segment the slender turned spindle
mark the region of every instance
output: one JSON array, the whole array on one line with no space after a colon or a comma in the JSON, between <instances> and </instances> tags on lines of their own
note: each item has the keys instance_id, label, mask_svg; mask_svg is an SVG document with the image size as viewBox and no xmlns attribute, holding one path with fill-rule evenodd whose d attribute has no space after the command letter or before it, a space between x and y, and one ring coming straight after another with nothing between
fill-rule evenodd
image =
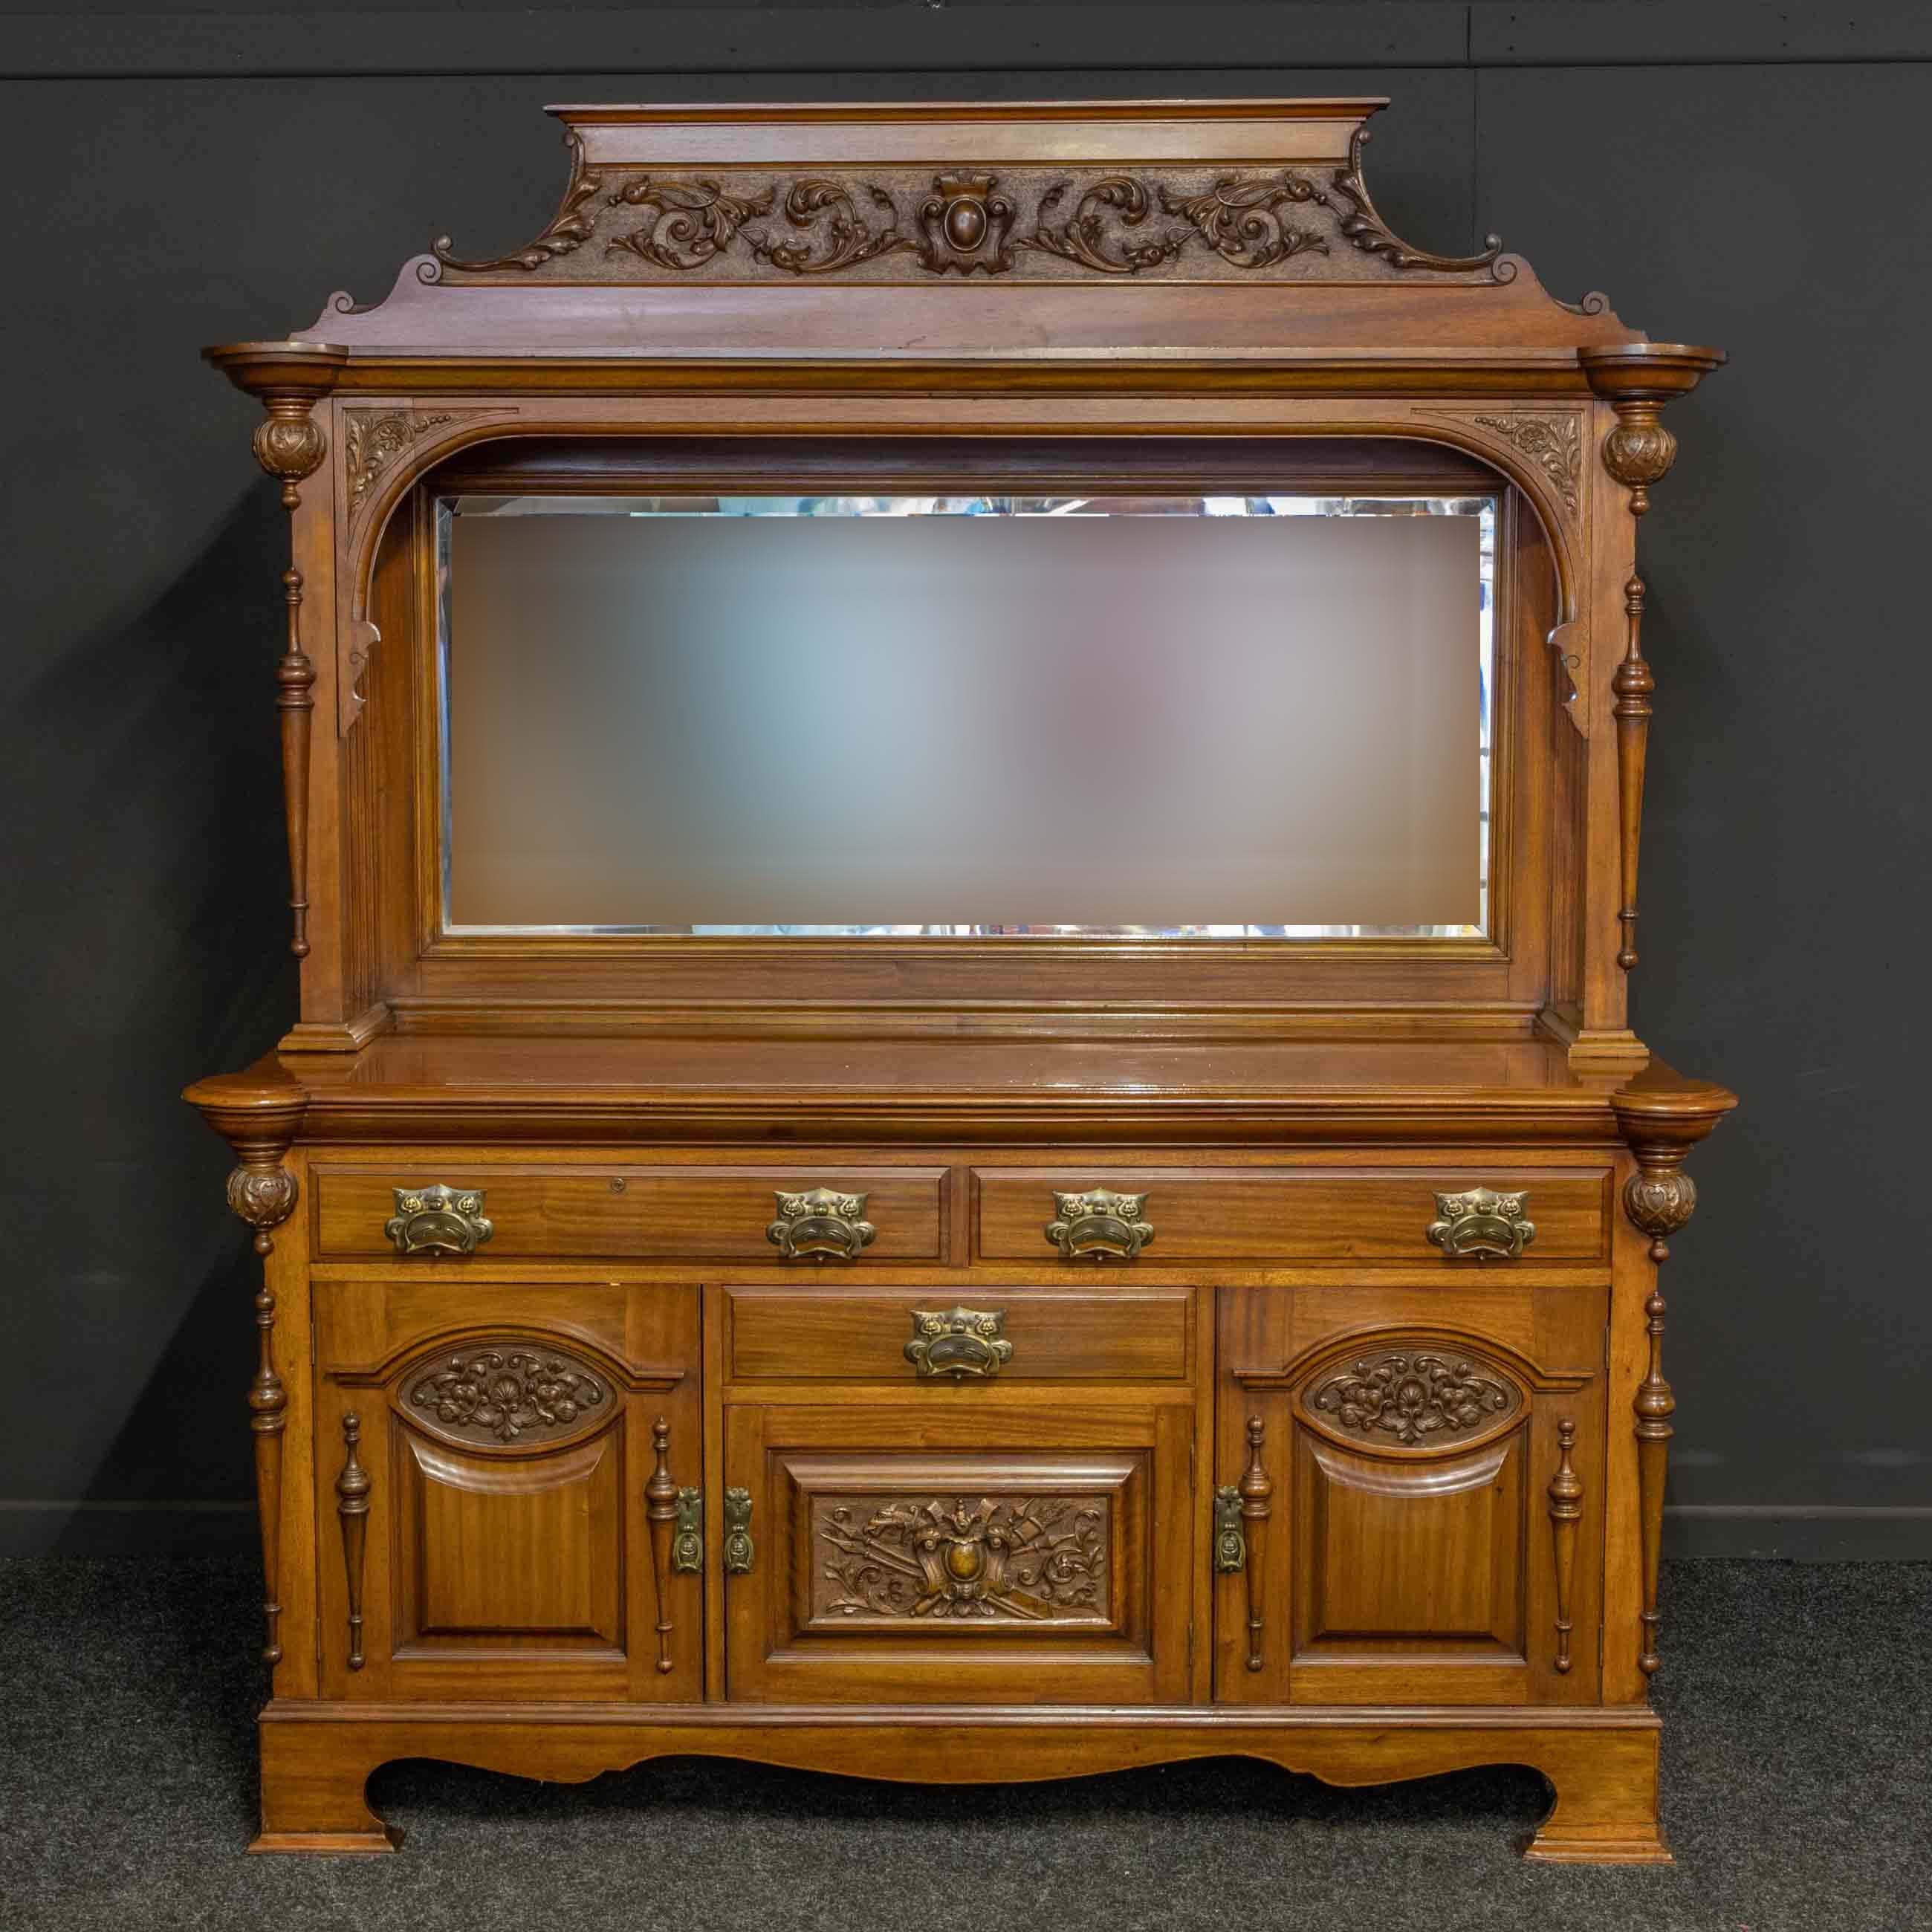
<instances>
[{"instance_id":1,"label":"slender turned spindle","mask_svg":"<svg viewBox=\"0 0 1932 1932\"><path fill-rule=\"evenodd\" d=\"M1257 1672L1263 1668L1264 1526L1271 1514L1272 1483L1262 1463L1265 1424L1258 1414L1250 1416L1246 1425L1250 1460L1239 1486L1248 1550L1246 1569L1249 1646L1246 1669Z\"/></svg>"},{"instance_id":2,"label":"slender turned spindle","mask_svg":"<svg viewBox=\"0 0 1932 1932\"><path fill-rule=\"evenodd\" d=\"M669 1613L669 1590L672 1568L672 1542L677 1511L677 1486L668 1469L669 1424L666 1417L658 1416L652 1426L655 1467L644 1490L657 1604L657 1671L668 1675L674 1668L669 1641L674 1626Z\"/></svg>"},{"instance_id":3,"label":"slender turned spindle","mask_svg":"<svg viewBox=\"0 0 1932 1932\"><path fill-rule=\"evenodd\" d=\"M341 1425L345 1446L345 1462L335 1484L346 1576L349 1643L347 1663L350 1670L361 1670L364 1664L362 1595L370 1479L357 1458L361 1426L358 1415L352 1412L344 1414Z\"/></svg>"},{"instance_id":4,"label":"slender turned spindle","mask_svg":"<svg viewBox=\"0 0 1932 1932\"><path fill-rule=\"evenodd\" d=\"M1558 1424L1558 1466L1546 1490L1551 1521L1556 1594L1556 1642L1554 1668L1558 1674L1568 1675L1571 1669L1572 1606L1577 1528L1582 1512L1583 1484L1574 1469L1572 1460L1577 1434L1574 1420L1564 1417Z\"/></svg>"}]
</instances>

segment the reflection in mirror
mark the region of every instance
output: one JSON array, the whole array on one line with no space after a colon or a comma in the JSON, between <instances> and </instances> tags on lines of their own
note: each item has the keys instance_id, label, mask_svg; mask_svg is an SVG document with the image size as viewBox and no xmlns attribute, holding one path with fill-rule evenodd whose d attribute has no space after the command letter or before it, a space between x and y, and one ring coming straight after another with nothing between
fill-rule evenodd
<instances>
[{"instance_id":1,"label":"reflection in mirror","mask_svg":"<svg viewBox=\"0 0 1932 1932\"><path fill-rule=\"evenodd\" d=\"M1480 937L1487 932L1496 499L1489 496L587 497L451 496L439 503L446 929L454 933L541 932L739 935L1124 935L1226 940Z\"/></svg>"}]
</instances>

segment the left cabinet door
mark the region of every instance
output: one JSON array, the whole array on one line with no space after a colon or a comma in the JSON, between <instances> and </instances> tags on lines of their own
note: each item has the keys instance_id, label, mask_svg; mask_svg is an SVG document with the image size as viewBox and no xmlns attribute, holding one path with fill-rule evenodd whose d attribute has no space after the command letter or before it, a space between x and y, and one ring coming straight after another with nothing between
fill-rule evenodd
<instances>
[{"instance_id":1,"label":"left cabinet door","mask_svg":"<svg viewBox=\"0 0 1932 1932\"><path fill-rule=\"evenodd\" d=\"M406 1700L698 1700L703 1696L704 1572L692 1535L700 1516L676 1492L702 1481L696 1288L478 1282L436 1268L402 1280L319 1280L316 1419L322 1684L325 1696Z\"/></svg>"}]
</instances>

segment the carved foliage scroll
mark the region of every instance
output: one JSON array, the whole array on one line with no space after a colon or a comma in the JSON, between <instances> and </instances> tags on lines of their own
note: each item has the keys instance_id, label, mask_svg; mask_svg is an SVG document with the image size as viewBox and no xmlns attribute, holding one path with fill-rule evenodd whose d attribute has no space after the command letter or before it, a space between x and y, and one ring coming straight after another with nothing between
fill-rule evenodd
<instances>
[{"instance_id":1,"label":"carved foliage scroll","mask_svg":"<svg viewBox=\"0 0 1932 1932\"><path fill-rule=\"evenodd\" d=\"M1570 412L1533 411L1476 416L1474 422L1504 437L1539 467L1566 509L1574 515L1578 509L1582 461L1582 434L1578 416Z\"/></svg>"},{"instance_id":2,"label":"carved foliage scroll","mask_svg":"<svg viewBox=\"0 0 1932 1932\"><path fill-rule=\"evenodd\" d=\"M410 410L350 409L344 411L344 460L347 505L352 517L359 511L378 478L412 443L432 430L454 421L454 412Z\"/></svg>"},{"instance_id":3,"label":"carved foliage scroll","mask_svg":"<svg viewBox=\"0 0 1932 1932\"><path fill-rule=\"evenodd\" d=\"M1512 280L1516 266L1492 236L1478 255L1453 257L1409 247L1393 235L1376 211L1361 178L1360 132L1346 166L1323 171L1285 168L1232 176L1188 169L1144 174L1104 169L962 166L929 174L905 166L793 177L728 166L703 176L581 166L581 148L566 200L550 225L529 245L490 260L459 260L441 236L425 278L442 274L631 280L716 271L739 278L832 275L897 256L894 268L936 276L1081 274L1303 273L1319 262L1318 279L1377 279L1423 273L1498 282Z\"/></svg>"}]
</instances>

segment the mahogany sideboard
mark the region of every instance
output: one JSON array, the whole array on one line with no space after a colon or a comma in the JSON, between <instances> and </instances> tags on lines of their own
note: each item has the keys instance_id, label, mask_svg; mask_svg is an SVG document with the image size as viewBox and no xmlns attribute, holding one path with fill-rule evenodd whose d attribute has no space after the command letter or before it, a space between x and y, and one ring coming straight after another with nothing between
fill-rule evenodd
<instances>
[{"instance_id":1,"label":"mahogany sideboard","mask_svg":"<svg viewBox=\"0 0 1932 1932\"><path fill-rule=\"evenodd\" d=\"M1664 1860L1658 1820L1658 1542L1671 1416L1659 1268L1696 1201L1684 1161L1735 1099L1654 1060L1628 1025L1650 700L1634 536L1676 450L1659 412L1722 362L1716 350L1650 343L1595 295L1560 304L1500 244L1442 256L1394 236L1362 179L1368 100L562 110L572 172L557 217L527 246L475 260L440 242L373 308L336 296L309 329L208 352L266 410L254 446L290 513L286 635L277 670L301 1015L274 1054L187 1094L237 1154L227 1198L262 1258L253 1428L266 1591L260 1851L380 1852L398 1842L364 1796L374 1768L410 1756L566 1780L679 1753L919 1781L1034 1779L1230 1754L1355 1785L1506 1762L1540 1770L1556 1798L1528 1856L1586 1862ZM465 925L449 916L446 502L552 497L659 504L812 489L827 492L1465 500L1494 506L1492 736L1482 914L1456 929L1215 938L1166 929L793 934ZM1131 849L1061 851L1066 878L1134 871ZM1106 746L1100 691L1063 724ZM934 604L974 605L968 575L931 586Z\"/></svg>"}]
</instances>

